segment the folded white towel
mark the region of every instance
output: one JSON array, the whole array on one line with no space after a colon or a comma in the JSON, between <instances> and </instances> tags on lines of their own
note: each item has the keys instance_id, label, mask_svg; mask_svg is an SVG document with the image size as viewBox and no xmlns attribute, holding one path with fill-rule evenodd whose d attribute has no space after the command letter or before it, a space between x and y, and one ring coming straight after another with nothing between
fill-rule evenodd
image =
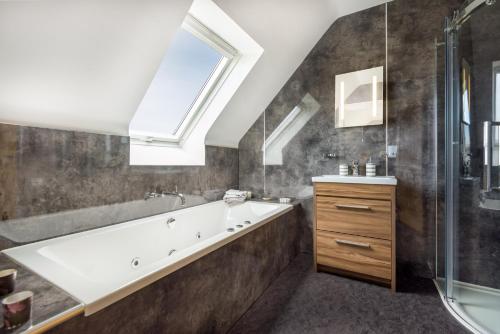
<instances>
[{"instance_id":1,"label":"folded white towel","mask_svg":"<svg viewBox=\"0 0 500 334\"><path fill-rule=\"evenodd\" d=\"M227 195L233 195L246 196L247 191L243 191L232 189L225 191L226 196Z\"/></svg>"},{"instance_id":2,"label":"folded white towel","mask_svg":"<svg viewBox=\"0 0 500 334\"><path fill-rule=\"evenodd\" d=\"M225 202L229 204L234 203L240 203L245 201L247 196L247 192L246 191L242 191L231 189L227 191L226 192L223 198Z\"/></svg>"},{"instance_id":3,"label":"folded white towel","mask_svg":"<svg viewBox=\"0 0 500 334\"><path fill-rule=\"evenodd\" d=\"M245 198L227 198L223 200L228 204L242 203L245 202Z\"/></svg>"},{"instance_id":4,"label":"folded white towel","mask_svg":"<svg viewBox=\"0 0 500 334\"><path fill-rule=\"evenodd\" d=\"M245 199L246 197L247 196L233 195L225 195L224 198L241 198Z\"/></svg>"}]
</instances>

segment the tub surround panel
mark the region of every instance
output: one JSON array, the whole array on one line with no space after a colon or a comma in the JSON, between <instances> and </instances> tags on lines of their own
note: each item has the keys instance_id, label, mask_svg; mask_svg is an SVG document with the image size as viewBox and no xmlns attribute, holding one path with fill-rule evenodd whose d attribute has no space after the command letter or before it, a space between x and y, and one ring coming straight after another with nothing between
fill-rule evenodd
<instances>
[{"instance_id":1,"label":"tub surround panel","mask_svg":"<svg viewBox=\"0 0 500 334\"><path fill-rule=\"evenodd\" d=\"M0 235L6 243L10 243L10 247L84 231L146 217L206 203L209 201L202 196L190 195L185 195L186 203L184 207L180 205L179 199L174 197L154 198L146 201L140 200L114 204L74 210L64 211L56 213L4 221L0 223ZM0 249L4 249L9 247L3 247L0 242Z\"/></svg>"},{"instance_id":2,"label":"tub surround panel","mask_svg":"<svg viewBox=\"0 0 500 334\"><path fill-rule=\"evenodd\" d=\"M180 192L188 195L188 205L192 205L220 199L226 189L238 186L238 150L206 146L206 166L129 166L129 139L124 137L0 124L0 212L3 220L33 217L33 226L46 219L43 215L92 208L88 211L78 211L53 218L61 221L50 228L61 227L61 234L73 231L71 226L63 226L63 220L71 220L76 232L87 226L96 227L133 218L136 211L139 216L156 214L159 206L148 203L144 208L136 204L144 198L145 191L160 190L174 190L177 184ZM128 214L116 215L118 208L127 210ZM129 209L125 206L116 205L132 202ZM86 214L94 219L91 223L85 218ZM27 230L34 231L41 228L37 226ZM171 208L173 203L167 203L166 210ZM27 221L23 220L20 225L26 225ZM151 213L147 212L147 207L151 208ZM31 235L24 239L32 240Z\"/></svg>"},{"instance_id":3,"label":"tub surround panel","mask_svg":"<svg viewBox=\"0 0 500 334\"><path fill-rule=\"evenodd\" d=\"M269 223L192 263L97 313L87 317L79 316L53 329L49 333L159 333L163 332L180 333L226 333L231 327L285 268L299 252L299 228L295 211L290 211Z\"/></svg>"},{"instance_id":4,"label":"tub surround panel","mask_svg":"<svg viewBox=\"0 0 500 334\"><path fill-rule=\"evenodd\" d=\"M223 200L211 203L129 222L117 225L39 242L2 251L9 257L60 287L85 304L85 314L90 315L127 296L237 239L294 209L292 205L251 201L234 205L227 205ZM232 232L226 230L232 228Z\"/></svg>"},{"instance_id":5,"label":"tub surround panel","mask_svg":"<svg viewBox=\"0 0 500 334\"><path fill-rule=\"evenodd\" d=\"M68 294L64 291L23 267L15 263L2 254L0 254L0 270L9 269L13 268L17 270L18 274L16 282L16 292L27 290L34 292L34 296L32 310L32 317L31 324L28 323L14 330L8 331L8 333L21 333L25 332L31 325L33 330L44 327L48 324L63 319L67 316L75 316L83 312L83 305L79 302L75 300ZM0 333L7 333L3 328L0 328Z\"/></svg>"}]
</instances>

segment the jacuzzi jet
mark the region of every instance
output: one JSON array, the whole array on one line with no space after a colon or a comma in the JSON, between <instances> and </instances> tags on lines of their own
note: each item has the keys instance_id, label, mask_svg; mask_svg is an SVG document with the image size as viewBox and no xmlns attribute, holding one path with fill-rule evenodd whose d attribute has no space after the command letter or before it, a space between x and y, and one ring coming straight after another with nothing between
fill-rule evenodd
<instances>
[{"instance_id":1,"label":"jacuzzi jet","mask_svg":"<svg viewBox=\"0 0 500 334\"><path fill-rule=\"evenodd\" d=\"M248 221L244 221L244 224L250 225L251 223L251 222L247 220Z\"/></svg>"},{"instance_id":2,"label":"jacuzzi jet","mask_svg":"<svg viewBox=\"0 0 500 334\"><path fill-rule=\"evenodd\" d=\"M140 258L138 257L134 258L133 258L131 262L131 267L135 269L135 268L139 267L140 263Z\"/></svg>"},{"instance_id":3,"label":"jacuzzi jet","mask_svg":"<svg viewBox=\"0 0 500 334\"><path fill-rule=\"evenodd\" d=\"M196 238L200 239L201 237L201 233L199 232L196 233Z\"/></svg>"},{"instance_id":4,"label":"jacuzzi jet","mask_svg":"<svg viewBox=\"0 0 500 334\"><path fill-rule=\"evenodd\" d=\"M229 228L228 227L227 232L233 232L236 230L233 228Z\"/></svg>"},{"instance_id":5,"label":"jacuzzi jet","mask_svg":"<svg viewBox=\"0 0 500 334\"><path fill-rule=\"evenodd\" d=\"M243 228L243 225L239 224L235 226L238 228Z\"/></svg>"},{"instance_id":6,"label":"jacuzzi jet","mask_svg":"<svg viewBox=\"0 0 500 334\"><path fill-rule=\"evenodd\" d=\"M170 256L177 251L175 250L177 249L172 249L168 252L168 256Z\"/></svg>"}]
</instances>

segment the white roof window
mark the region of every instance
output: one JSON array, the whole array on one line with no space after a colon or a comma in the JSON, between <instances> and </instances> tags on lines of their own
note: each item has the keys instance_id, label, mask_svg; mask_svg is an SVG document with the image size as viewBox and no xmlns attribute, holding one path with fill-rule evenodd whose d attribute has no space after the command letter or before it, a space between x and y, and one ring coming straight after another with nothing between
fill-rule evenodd
<instances>
[{"instance_id":1,"label":"white roof window","mask_svg":"<svg viewBox=\"0 0 500 334\"><path fill-rule=\"evenodd\" d=\"M217 119L254 67L264 52L263 48L256 42L212 1L204 0L194 0L184 21L163 56L153 79L129 126L130 144L130 165L182 165L200 166L205 164L205 141L207 134Z\"/></svg>"},{"instance_id":2,"label":"white roof window","mask_svg":"<svg viewBox=\"0 0 500 334\"><path fill-rule=\"evenodd\" d=\"M130 124L129 132L131 138L137 141L154 142L161 144L179 144L192 130L222 83L229 73L237 59L237 51L226 42L194 18L188 15L179 29L165 54L155 75Z\"/></svg>"}]
</instances>

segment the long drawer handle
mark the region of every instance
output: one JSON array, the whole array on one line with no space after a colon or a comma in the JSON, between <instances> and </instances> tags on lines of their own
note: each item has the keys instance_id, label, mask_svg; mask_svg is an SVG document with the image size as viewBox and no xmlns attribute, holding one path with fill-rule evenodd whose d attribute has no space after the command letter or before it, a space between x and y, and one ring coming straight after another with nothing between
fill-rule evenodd
<instances>
[{"instance_id":1,"label":"long drawer handle","mask_svg":"<svg viewBox=\"0 0 500 334\"><path fill-rule=\"evenodd\" d=\"M339 239L335 239L335 242L339 244L347 245L352 246L364 248L370 248L371 246L370 244L366 243L356 242L347 240Z\"/></svg>"},{"instance_id":2,"label":"long drawer handle","mask_svg":"<svg viewBox=\"0 0 500 334\"><path fill-rule=\"evenodd\" d=\"M371 207L367 206L357 205L352 205L336 204L335 206L339 209L344 209L359 210L363 210L367 211L371 210Z\"/></svg>"}]
</instances>

